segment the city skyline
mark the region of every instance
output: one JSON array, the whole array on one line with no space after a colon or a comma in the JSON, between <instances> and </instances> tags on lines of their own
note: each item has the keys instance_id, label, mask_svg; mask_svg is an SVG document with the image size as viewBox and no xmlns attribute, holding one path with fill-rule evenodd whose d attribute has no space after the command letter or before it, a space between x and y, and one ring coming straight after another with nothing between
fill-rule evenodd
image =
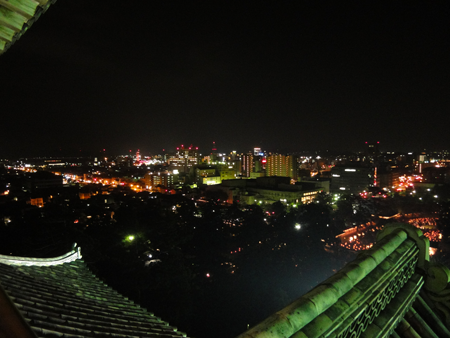
<instances>
[{"instance_id":1,"label":"city skyline","mask_svg":"<svg viewBox=\"0 0 450 338\"><path fill-rule=\"evenodd\" d=\"M160 153L172 145L190 141L206 153L216 140L218 151L236 150L242 152L258 147L281 152L308 150L362 150L364 141L378 140L385 150L417 151L424 149L447 149L450 141L444 121L448 108L449 38L446 28L450 6L431 4L403 5L363 4L260 4L256 7L243 4L222 6L218 3L138 3L139 11L128 11L119 6L81 1L74 3L58 0L0 59L3 128L0 138L0 156L47 156L59 154L94 153L104 149L116 154L139 149L144 153Z\"/></svg>"}]
</instances>

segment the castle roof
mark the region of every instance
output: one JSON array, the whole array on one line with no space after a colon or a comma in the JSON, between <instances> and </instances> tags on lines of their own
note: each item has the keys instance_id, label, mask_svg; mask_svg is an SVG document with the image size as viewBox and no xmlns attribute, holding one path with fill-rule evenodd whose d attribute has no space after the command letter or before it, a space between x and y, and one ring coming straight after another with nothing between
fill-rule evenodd
<instances>
[{"instance_id":1,"label":"castle roof","mask_svg":"<svg viewBox=\"0 0 450 338\"><path fill-rule=\"evenodd\" d=\"M429 263L429 243L420 230L408 224L393 223L386 226L377 238L377 242L371 249L361 252L359 256L330 278L254 327L243 333L237 338L264 338L275 337L279 338L346 337L364 337L368 338L387 337L450 337L450 304L448 300L450 293L450 272L447 267Z\"/></svg>"},{"instance_id":2,"label":"castle roof","mask_svg":"<svg viewBox=\"0 0 450 338\"><path fill-rule=\"evenodd\" d=\"M144 337L162 337L167 338L186 337L186 335L154 315L115 291L93 275L81 258L79 248L60 257L48 259L13 257L0 255L0 337L18 337L22 338L33 337L59 337L70 338L93 337L115 337L119 338Z\"/></svg>"},{"instance_id":3,"label":"castle roof","mask_svg":"<svg viewBox=\"0 0 450 338\"><path fill-rule=\"evenodd\" d=\"M0 55L3 53L28 30L35 21L48 9L50 5L56 2L56 0L0 0Z\"/></svg>"},{"instance_id":4,"label":"castle roof","mask_svg":"<svg viewBox=\"0 0 450 338\"><path fill-rule=\"evenodd\" d=\"M365 251L330 278L254 327L241 334L238 338L254 338L371 337L450 337L450 270L444 266L429 262L429 242L420 230L408 224L393 223L388 225L379 233L376 244L370 249ZM113 290L93 275L81 258L80 248L59 257L47 259L0 256L0 338L57 337L75 338L88 337L174 337L185 337L186 335Z\"/></svg>"}]
</instances>

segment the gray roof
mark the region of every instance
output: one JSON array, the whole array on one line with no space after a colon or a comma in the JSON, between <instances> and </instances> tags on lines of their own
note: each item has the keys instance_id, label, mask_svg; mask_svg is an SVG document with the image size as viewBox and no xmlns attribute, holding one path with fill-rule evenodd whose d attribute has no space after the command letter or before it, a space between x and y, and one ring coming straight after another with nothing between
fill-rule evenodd
<instances>
[{"instance_id":1,"label":"gray roof","mask_svg":"<svg viewBox=\"0 0 450 338\"><path fill-rule=\"evenodd\" d=\"M29 330L27 337L65 337L69 338L92 337L187 337L184 333L179 332L175 328L107 286L93 274L82 260L79 250L53 259L43 259L0 256L0 307L8 301L11 301L11 308L6 311L7 306L3 305L3 309L10 317L12 312L16 312L22 324L14 326L13 320L2 319L0 310L0 337L4 333L8 337L26 337L19 330Z\"/></svg>"}]
</instances>

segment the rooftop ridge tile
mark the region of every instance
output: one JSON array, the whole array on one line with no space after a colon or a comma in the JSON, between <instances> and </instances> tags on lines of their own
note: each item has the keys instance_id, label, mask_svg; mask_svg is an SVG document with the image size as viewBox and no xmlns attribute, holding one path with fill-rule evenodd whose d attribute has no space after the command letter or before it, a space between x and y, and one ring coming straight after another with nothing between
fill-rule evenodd
<instances>
[{"instance_id":1,"label":"rooftop ridge tile","mask_svg":"<svg viewBox=\"0 0 450 338\"><path fill-rule=\"evenodd\" d=\"M70 262L47 266L4 264L0 262L0 281L8 296L25 317L31 327L39 336L66 337L178 337L187 336L153 314L117 292L95 276L81 259L77 259Z\"/></svg>"}]
</instances>

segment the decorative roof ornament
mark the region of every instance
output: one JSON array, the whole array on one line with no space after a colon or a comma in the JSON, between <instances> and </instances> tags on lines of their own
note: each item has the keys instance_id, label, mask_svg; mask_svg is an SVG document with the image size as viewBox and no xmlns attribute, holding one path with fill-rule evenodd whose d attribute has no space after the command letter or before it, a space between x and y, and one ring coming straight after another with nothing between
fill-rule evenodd
<instances>
[{"instance_id":1,"label":"decorative roof ornament","mask_svg":"<svg viewBox=\"0 0 450 338\"><path fill-rule=\"evenodd\" d=\"M7 265L20 266L51 266L69 263L82 258L81 253L81 248L79 247L77 248L75 243L74 249L71 251L61 256L53 258L42 258L22 257L16 256L0 255L0 262Z\"/></svg>"}]
</instances>

